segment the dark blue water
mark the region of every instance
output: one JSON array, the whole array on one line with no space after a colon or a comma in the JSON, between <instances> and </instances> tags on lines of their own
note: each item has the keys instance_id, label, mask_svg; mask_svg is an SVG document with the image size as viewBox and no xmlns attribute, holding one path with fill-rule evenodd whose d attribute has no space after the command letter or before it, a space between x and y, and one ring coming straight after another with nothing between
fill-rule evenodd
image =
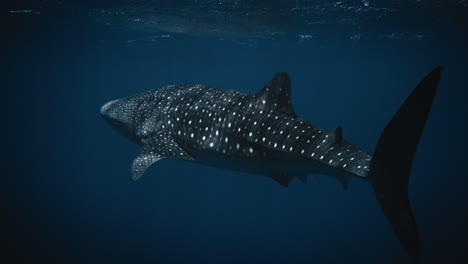
<instances>
[{"instance_id":1,"label":"dark blue water","mask_svg":"<svg viewBox=\"0 0 468 264\"><path fill-rule=\"evenodd\" d=\"M265 34L264 28L254 34L240 22L215 24L226 32L213 34L209 26L197 25L197 29L180 33L168 26L157 29L122 27L126 20L97 16L95 10L108 10L110 3L100 3L44 2L38 3L18 2L4 8L1 15L2 41L1 73L2 77L1 129L2 133L2 200L1 204L2 240L7 244L5 257L15 257L17 262L84 263L407 263L407 257L379 208L370 185L357 178L346 192L335 179L313 174L306 185L296 180L286 189L270 179L168 159L158 162L136 183L130 179L130 165L139 148L110 127L99 114L100 106L110 100L170 84L197 83L255 93L278 71L288 71L292 80L292 100L298 115L325 129L343 126L345 138L371 154L382 130L406 97L423 77L439 64L445 66L437 96L414 162L410 182L410 198L419 227L427 263L461 263L468 260L464 251L468 237L467 190L467 86L468 58L465 20L458 15L467 11L465 1L457 1L449 8L441 8L442 3L413 11L402 8L379 25L358 15L323 10L324 20L348 16L362 20L351 28L334 24L320 29L296 26L304 22L301 17L277 15L263 27L280 31L280 35ZM203 9L194 1L183 6L187 16L203 14ZM248 12L271 9L255 5L255 1L248 1ZM161 6L172 12L179 10L168 1L161 1ZM419 23L434 14L439 15L432 24ZM372 1L353 1L356 5L377 4ZM33 11L15 13L7 11L28 9ZM174 28L176 20L167 22ZM235 11L220 9L227 14ZM139 14L147 20L149 14ZM216 19L207 15L204 20Z\"/></svg>"}]
</instances>

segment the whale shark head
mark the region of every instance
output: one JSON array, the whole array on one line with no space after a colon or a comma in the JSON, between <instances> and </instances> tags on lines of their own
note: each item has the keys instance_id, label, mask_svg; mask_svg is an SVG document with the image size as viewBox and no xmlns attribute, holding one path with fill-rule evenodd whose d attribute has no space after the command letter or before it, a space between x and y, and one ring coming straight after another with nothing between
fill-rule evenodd
<instances>
[{"instance_id":1,"label":"whale shark head","mask_svg":"<svg viewBox=\"0 0 468 264\"><path fill-rule=\"evenodd\" d=\"M134 115L139 105L138 101L133 98L124 98L110 101L104 104L101 108L100 113L104 118L111 126L115 128L124 135L134 141L139 142L138 138L135 135L135 128L132 121L134 119Z\"/></svg>"}]
</instances>

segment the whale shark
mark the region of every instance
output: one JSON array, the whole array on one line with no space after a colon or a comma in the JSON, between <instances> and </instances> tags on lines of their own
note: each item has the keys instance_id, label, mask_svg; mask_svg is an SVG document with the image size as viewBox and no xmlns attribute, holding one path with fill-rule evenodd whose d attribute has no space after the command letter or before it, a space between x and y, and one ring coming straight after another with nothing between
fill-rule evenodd
<instances>
[{"instance_id":1,"label":"whale shark","mask_svg":"<svg viewBox=\"0 0 468 264\"><path fill-rule=\"evenodd\" d=\"M216 167L264 176L273 180L286 188L294 178L306 183L308 174L320 174L335 177L346 190L352 177L368 181L372 185L377 201L410 259L421 260L423 253L418 230L408 197L408 183L413 159L436 93L442 70L441 65L427 75L410 94L384 129L377 143L372 156L344 139L342 126L330 131L320 128L297 116L291 101L291 80L286 72L277 73L261 90L254 94L245 94L237 91L203 85L170 85L106 103L100 109L101 115L114 127L134 142L143 146L131 165L131 178L138 180L151 165L164 158L174 158Z\"/></svg>"}]
</instances>

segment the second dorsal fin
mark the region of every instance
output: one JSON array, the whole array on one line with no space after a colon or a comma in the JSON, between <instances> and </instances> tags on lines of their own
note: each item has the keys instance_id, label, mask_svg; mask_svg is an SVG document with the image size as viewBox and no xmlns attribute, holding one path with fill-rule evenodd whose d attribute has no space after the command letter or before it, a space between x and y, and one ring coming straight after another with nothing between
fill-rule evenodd
<instances>
[{"instance_id":1,"label":"second dorsal fin","mask_svg":"<svg viewBox=\"0 0 468 264\"><path fill-rule=\"evenodd\" d=\"M267 104L267 107L273 107L282 112L293 117L297 117L291 103L291 89L290 78L286 72L280 72L275 75L265 86L257 95L259 100L262 100L262 103Z\"/></svg>"},{"instance_id":2,"label":"second dorsal fin","mask_svg":"<svg viewBox=\"0 0 468 264\"><path fill-rule=\"evenodd\" d=\"M343 131L341 126L338 126L335 130L336 143L341 144L343 140Z\"/></svg>"},{"instance_id":3,"label":"second dorsal fin","mask_svg":"<svg viewBox=\"0 0 468 264\"><path fill-rule=\"evenodd\" d=\"M332 139L335 140L336 143L341 144L343 141L343 130L341 126L338 126L335 130L327 132L328 137L334 138Z\"/></svg>"}]
</instances>

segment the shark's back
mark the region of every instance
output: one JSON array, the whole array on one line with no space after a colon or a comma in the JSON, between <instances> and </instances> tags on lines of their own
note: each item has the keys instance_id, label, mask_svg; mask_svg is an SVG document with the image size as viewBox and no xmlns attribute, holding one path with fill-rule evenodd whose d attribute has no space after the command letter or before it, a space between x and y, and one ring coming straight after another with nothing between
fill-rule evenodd
<instances>
[{"instance_id":1,"label":"shark's back","mask_svg":"<svg viewBox=\"0 0 468 264\"><path fill-rule=\"evenodd\" d=\"M334 168L356 176L365 177L367 173L370 156L342 139L341 128L334 131L325 131L296 116L290 101L289 79L284 80L284 74L279 74L257 94L244 94L236 91L201 85L185 85L164 87L156 91L157 97L164 98L166 104L158 109L157 119L162 120L161 129L168 129L163 126L168 126L170 133L179 146L186 151L195 159L205 152L215 154L229 159L244 160L283 162L289 157L315 162L321 168L325 166ZM309 173L321 173L322 169L313 170L309 169Z\"/></svg>"}]
</instances>

